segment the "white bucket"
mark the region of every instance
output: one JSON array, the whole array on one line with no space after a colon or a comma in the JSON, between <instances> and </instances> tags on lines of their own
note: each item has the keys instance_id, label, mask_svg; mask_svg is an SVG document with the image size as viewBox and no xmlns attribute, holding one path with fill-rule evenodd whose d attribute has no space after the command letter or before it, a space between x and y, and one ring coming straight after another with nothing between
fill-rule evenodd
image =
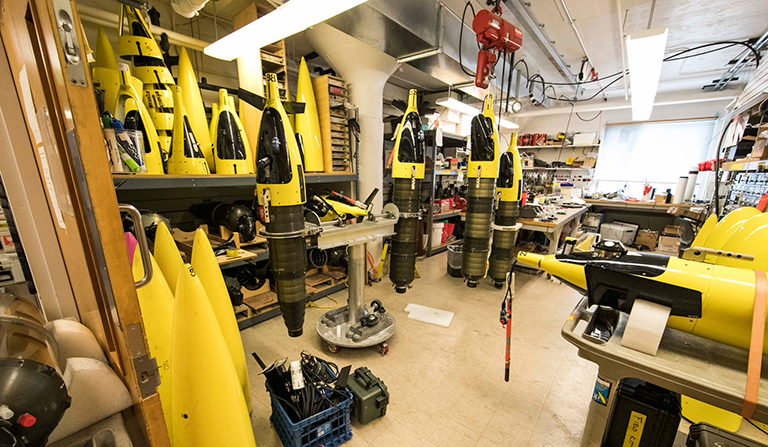
<instances>
[{"instance_id":1,"label":"white bucket","mask_svg":"<svg viewBox=\"0 0 768 447\"><path fill-rule=\"evenodd\" d=\"M442 238L444 223L433 223L432 244L433 248L438 246L442 244Z\"/></svg>"}]
</instances>

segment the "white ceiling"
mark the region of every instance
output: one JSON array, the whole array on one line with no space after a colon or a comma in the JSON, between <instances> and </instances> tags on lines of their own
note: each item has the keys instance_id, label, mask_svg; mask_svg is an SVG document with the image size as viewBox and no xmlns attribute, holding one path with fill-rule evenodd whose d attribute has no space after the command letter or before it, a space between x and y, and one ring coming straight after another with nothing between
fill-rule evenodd
<instances>
[{"instance_id":1,"label":"white ceiling","mask_svg":"<svg viewBox=\"0 0 768 447\"><path fill-rule=\"evenodd\" d=\"M666 27L670 30L667 46L668 53L706 43L724 40L744 40L762 35L768 28L768 0L657 0L654 11L652 28ZM617 0L564 0L575 22L594 65L601 77L622 71ZM727 62L742 52L742 48L733 47L719 52L688 60L665 63L662 70L660 91L697 89L717 78L727 70ZM559 0L533 0L530 8L568 63L575 67L579 66L584 54L568 22ZM625 34L647 29L651 6L651 0L621 0ZM623 82L618 82L613 86L623 90Z\"/></svg>"}]
</instances>

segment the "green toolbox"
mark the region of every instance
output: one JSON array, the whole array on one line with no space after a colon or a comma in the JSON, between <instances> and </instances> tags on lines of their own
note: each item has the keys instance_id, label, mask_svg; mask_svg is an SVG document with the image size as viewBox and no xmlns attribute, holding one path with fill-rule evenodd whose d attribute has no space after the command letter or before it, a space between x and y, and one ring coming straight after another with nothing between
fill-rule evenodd
<instances>
[{"instance_id":1,"label":"green toolbox","mask_svg":"<svg viewBox=\"0 0 768 447\"><path fill-rule=\"evenodd\" d=\"M360 367L355 370L347 383L347 387L353 396L353 402L351 414L360 424L366 424L375 419L384 416L389 402L389 393L385 384L365 367Z\"/></svg>"}]
</instances>

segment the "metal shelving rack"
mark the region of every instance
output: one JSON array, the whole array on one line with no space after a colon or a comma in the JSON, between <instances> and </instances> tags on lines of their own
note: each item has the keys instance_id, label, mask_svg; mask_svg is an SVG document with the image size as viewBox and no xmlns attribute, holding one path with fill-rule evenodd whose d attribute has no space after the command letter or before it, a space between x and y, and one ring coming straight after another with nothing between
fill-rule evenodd
<instances>
[{"instance_id":1,"label":"metal shelving rack","mask_svg":"<svg viewBox=\"0 0 768 447\"><path fill-rule=\"evenodd\" d=\"M425 155L430 157L432 161L431 169L426 169L424 182L429 182L429 194L428 211L426 214L425 225L427 232L426 256L428 257L445 251L449 245L461 242L460 240L451 241L434 247L432 245L432 228L433 224L436 220L448 218L461 217L460 213L456 211L436 215L432 213L432 207L435 199L436 183L437 177L444 176L458 176L459 171L441 170L436 170L436 156L439 150L446 148L465 148L467 143L466 138L462 136L446 133L438 129L435 129L425 132L426 153ZM438 134L440 132L442 138Z\"/></svg>"}]
</instances>

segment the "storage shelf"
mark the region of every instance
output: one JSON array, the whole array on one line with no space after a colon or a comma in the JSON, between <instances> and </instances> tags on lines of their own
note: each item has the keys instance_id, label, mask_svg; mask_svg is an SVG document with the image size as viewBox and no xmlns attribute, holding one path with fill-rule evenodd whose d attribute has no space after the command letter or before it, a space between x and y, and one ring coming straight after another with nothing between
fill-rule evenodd
<instances>
[{"instance_id":1,"label":"storage shelf","mask_svg":"<svg viewBox=\"0 0 768 447\"><path fill-rule=\"evenodd\" d=\"M244 329L255 325L262 322L281 315L280 307L253 316L244 320L238 321L238 329L242 331ZM347 288L346 283L343 282L316 293L307 295L307 301L315 301Z\"/></svg>"},{"instance_id":2,"label":"storage shelf","mask_svg":"<svg viewBox=\"0 0 768 447\"><path fill-rule=\"evenodd\" d=\"M722 164L721 169L724 171L755 171L764 170L768 169L768 160L747 159L744 159L731 162L726 162Z\"/></svg>"},{"instance_id":3,"label":"storage shelf","mask_svg":"<svg viewBox=\"0 0 768 447\"><path fill-rule=\"evenodd\" d=\"M532 168L521 168L525 171L535 171L539 170L556 171L587 171L595 169L593 168L583 168L579 167L575 168L571 167L560 168L544 167L534 167Z\"/></svg>"},{"instance_id":4,"label":"storage shelf","mask_svg":"<svg viewBox=\"0 0 768 447\"><path fill-rule=\"evenodd\" d=\"M580 148L599 147L601 144L590 144L586 145L567 145L563 146L559 145L535 146L517 146L518 149L547 149L554 148L552 149L569 148Z\"/></svg>"},{"instance_id":5,"label":"storage shelf","mask_svg":"<svg viewBox=\"0 0 768 447\"><path fill-rule=\"evenodd\" d=\"M440 253L446 250L449 245L457 244L462 242L462 239L457 239L439 245L432 248L431 251L430 256Z\"/></svg>"},{"instance_id":6,"label":"storage shelf","mask_svg":"<svg viewBox=\"0 0 768 447\"><path fill-rule=\"evenodd\" d=\"M113 174L113 182L117 191L157 189L184 189L197 187L202 188L230 188L234 187L255 188L256 183L255 175L221 175L215 174L204 176L167 175L149 175ZM353 181L357 181L357 175L348 173L338 174L317 173L319 174L305 174L305 183L310 184Z\"/></svg>"},{"instance_id":7,"label":"storage shelf","mask_svg":"<svg viewBox=\"0 0 768 447\"><path fill-rule=\"evenodd\" d=\"M436 214L433 214L433 220L440 219L452 218L453 217L460 216L461 212L459 211L454 211L452 212Z\"/></svg>"}]
</instances>

